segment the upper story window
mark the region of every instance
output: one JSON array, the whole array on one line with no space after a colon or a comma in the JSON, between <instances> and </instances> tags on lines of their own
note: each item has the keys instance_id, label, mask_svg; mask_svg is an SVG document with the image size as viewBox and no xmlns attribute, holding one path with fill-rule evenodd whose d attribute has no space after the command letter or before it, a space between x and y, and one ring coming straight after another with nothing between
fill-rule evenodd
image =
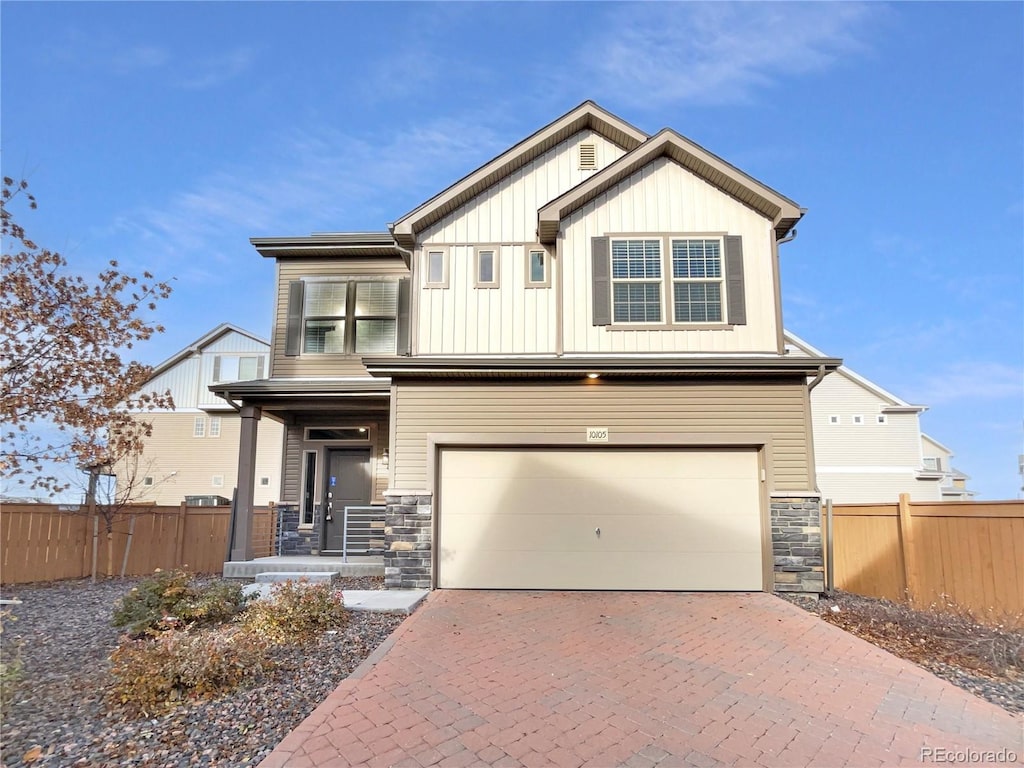
<instances>
[{"instance_id":1,"label":"upper story window","mask_svg":"<svg viewBox=\"0 0 1024 768\"><path fill-rule=\"evenodd\" d=\"M490 247L476 248L476 287L490 288L499 287L498 270L498 252L496 248Z\"/></svg>"},{"instance_id":2,"label":"upper story window","mask_svg":"<svg viewBox=\"0 0 1024 768\"><path fill-rule=\"evenodd\" d=\"M927 456L923 458L923 464L926 469L937 471L942 471L942 463L940 457L929 457Z\"/></svg>"},{"instance_id":3,"label":"upper story window","mask_svg":"<svg viewBox=\"0 0 1024 768\"><path fill-rule=\"evenodd\" d=\"M425 286L430 287L448 287L448 252L446 248L435 248L427 247L425 250Z\"/></svg>"},{"instance_id":4,"label":"upper story window","mask_svg":"<svg viewBox=\"0 0 1024 768\"><path fill-rule=\"evenodd\" d=\"M550 287L550 271L548 253L543 247L527 248L526 279L526 287Z\"/></svg>"},{"instance_id":5,"label":"upper story window","mask_svg":"<svg viewBox=\"0 0 1024 768\"><path fill-rule=\"evenodd\" d=\"M746 324L742 237L713 234L684 235L665 234L654 236L592 237L593 324L599 326L627 326L639 324L667 328L678 326L705 324L721 328Z\"/></svg>"},{"instance_id":6,"label":"upper story window","mask_svg":"<svg viewBox=\"0 0 1024 768\"><path fill-rule=\"evenodd\" d=\"M221 434L221 417L217 416L211 416L209 424L209 437L214 438L219 438Z\"/></svg>"},{"instance_id":7,"label":"upper story window","mask_svg":"<svg viewBox=\"0 0 1024 768\"><path fill-rule=\"evenodd\" d=\"M363 281L311 282L306 285L303 312L303 352L309 354L344 354L348 353L367 354L396 352L398 285L395 281Z\"/></svg>"},{"instance_id":8,"label":"upper story window","mask_svg":"<svg viewBox=\"0 0 1024 768\"><path fill-rule=\"evenodd\" d=\"M197 416L194 418L193 433L193 437L205 437L206 433L206 416Z\"/></svg>"},{"instance_id":9,"label":"upper story window","mask_svg":"<svg viewBox=\"0 0 1024 768\"><path fill-rule=\"evenodd\" d=\"M611 267L613 298L613 322L641 323L662 321L661 302L662 271L661 266L661 241L657 239L616 240L611 241Z\"/></svg>"},{"instance_id":10,"label":"upper story window","mask_svg":"<svg viewBox=\"0 0 1024 768\"><path fill-rule=\"evenodd\" d=\"M264 355L215 355L213 369L213 382L247 381L264 378Z\"/></svg>"}]
</instances>

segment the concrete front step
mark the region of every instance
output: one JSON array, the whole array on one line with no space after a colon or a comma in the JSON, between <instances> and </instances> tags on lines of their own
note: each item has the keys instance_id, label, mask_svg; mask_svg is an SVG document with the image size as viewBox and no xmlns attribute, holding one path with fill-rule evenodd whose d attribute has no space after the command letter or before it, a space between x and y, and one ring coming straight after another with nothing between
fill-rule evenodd
<instances>
[{"instance_id":1,"label":"concrete front step","mask_svg":"<svg viewBox=\"0 0 1024 768\"><path fill-rule=\"evenodd\" d=\"M255 574L255 583L279 583L289 581L298 582L296 581L304 580L310 583L330 583L339 579L340 575L334 571L312 572L314 571L273 571Z\"/></svg>"},{"instance_id":2,"label":"concrete front step","mask_svg":"<svg viewBox=\"0 0 1024 768\"><path fill-rule=\"evenodd\" d=\"M332 559L311 557L306 559L278 558L260 558L250 561L232 561L224 563L223 574L225 578L251 580L261 573L279 571L308 574L313 573L334 573L344 577L371 576L384 577L384 567L382 559L376 561L366 560L359 562L339 562Z\"/></svg>"},{"instance_id":3,"label":"concrete front step","mask_svg":"<svg viewBox=\"0 0 1024 768\"><path fill-rule=\"evenodd\" d=\"M405 614L411 614L419 604L428 595L428 590L342 590L344 605L348 610ZM252 599L267 599L272 593L273 583L255 583L243 586L243 593Z\"/></svg>"}]
</instances>

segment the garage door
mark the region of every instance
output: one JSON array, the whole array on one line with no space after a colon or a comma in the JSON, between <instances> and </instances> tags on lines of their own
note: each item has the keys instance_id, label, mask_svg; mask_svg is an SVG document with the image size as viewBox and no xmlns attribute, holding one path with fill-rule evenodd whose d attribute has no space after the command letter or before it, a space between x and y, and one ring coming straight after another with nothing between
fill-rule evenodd
<instances>
[{"instance_id":1,"label":"garage door","mask_svg":"<svg viewBox=\"0 0 1024 768\"><path fill-rule=\"evenodd\" d=\"M516 450L446 449L441 452L438 515L438 587L459 588L683 590L762 590L763 584L758 456L754 450L671 451L661 450Z\"/></svg>"}]
</instances>

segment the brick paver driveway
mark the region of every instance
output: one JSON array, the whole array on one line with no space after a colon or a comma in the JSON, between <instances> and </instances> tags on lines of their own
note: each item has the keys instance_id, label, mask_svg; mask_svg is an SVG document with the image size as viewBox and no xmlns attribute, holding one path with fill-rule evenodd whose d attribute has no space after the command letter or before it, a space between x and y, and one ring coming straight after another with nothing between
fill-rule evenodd
<instances>
[{"instance_id":1,"label":"brick paver driveway","mask_svg":"<svg viewBox=\"0 0 1024 768\"><path fill-rule=\"evenodd\" d=\"M768 594L606 593L435 591L368 662L346 681L264 761L263 766L393 765L398 766L661 766L760 765L773 767L1008 762L1023 761L1022 720Z\"/></svg>"}]
</instances>

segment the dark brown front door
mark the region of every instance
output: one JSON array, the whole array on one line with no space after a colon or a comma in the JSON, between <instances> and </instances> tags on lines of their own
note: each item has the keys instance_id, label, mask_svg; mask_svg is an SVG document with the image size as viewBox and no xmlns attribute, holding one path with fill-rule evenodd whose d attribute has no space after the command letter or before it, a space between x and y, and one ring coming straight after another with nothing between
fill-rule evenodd
<instances>
[{"instance_id":1,"label":"dark brown front door","mask_svg":"<svg viewBox=\"0 0 1024 768\"><path fill-rule=\"evenodd\" d=\"M327 459L328 471L325 478L324 501L325 517L323 543L321 550L324 554L336 554L343 551L344 541L344 511L346 506L365 506L369 504L371 484L370 469L370 452L368 448L362 449L329 449Z\"/></svg>"}]
</instances>

